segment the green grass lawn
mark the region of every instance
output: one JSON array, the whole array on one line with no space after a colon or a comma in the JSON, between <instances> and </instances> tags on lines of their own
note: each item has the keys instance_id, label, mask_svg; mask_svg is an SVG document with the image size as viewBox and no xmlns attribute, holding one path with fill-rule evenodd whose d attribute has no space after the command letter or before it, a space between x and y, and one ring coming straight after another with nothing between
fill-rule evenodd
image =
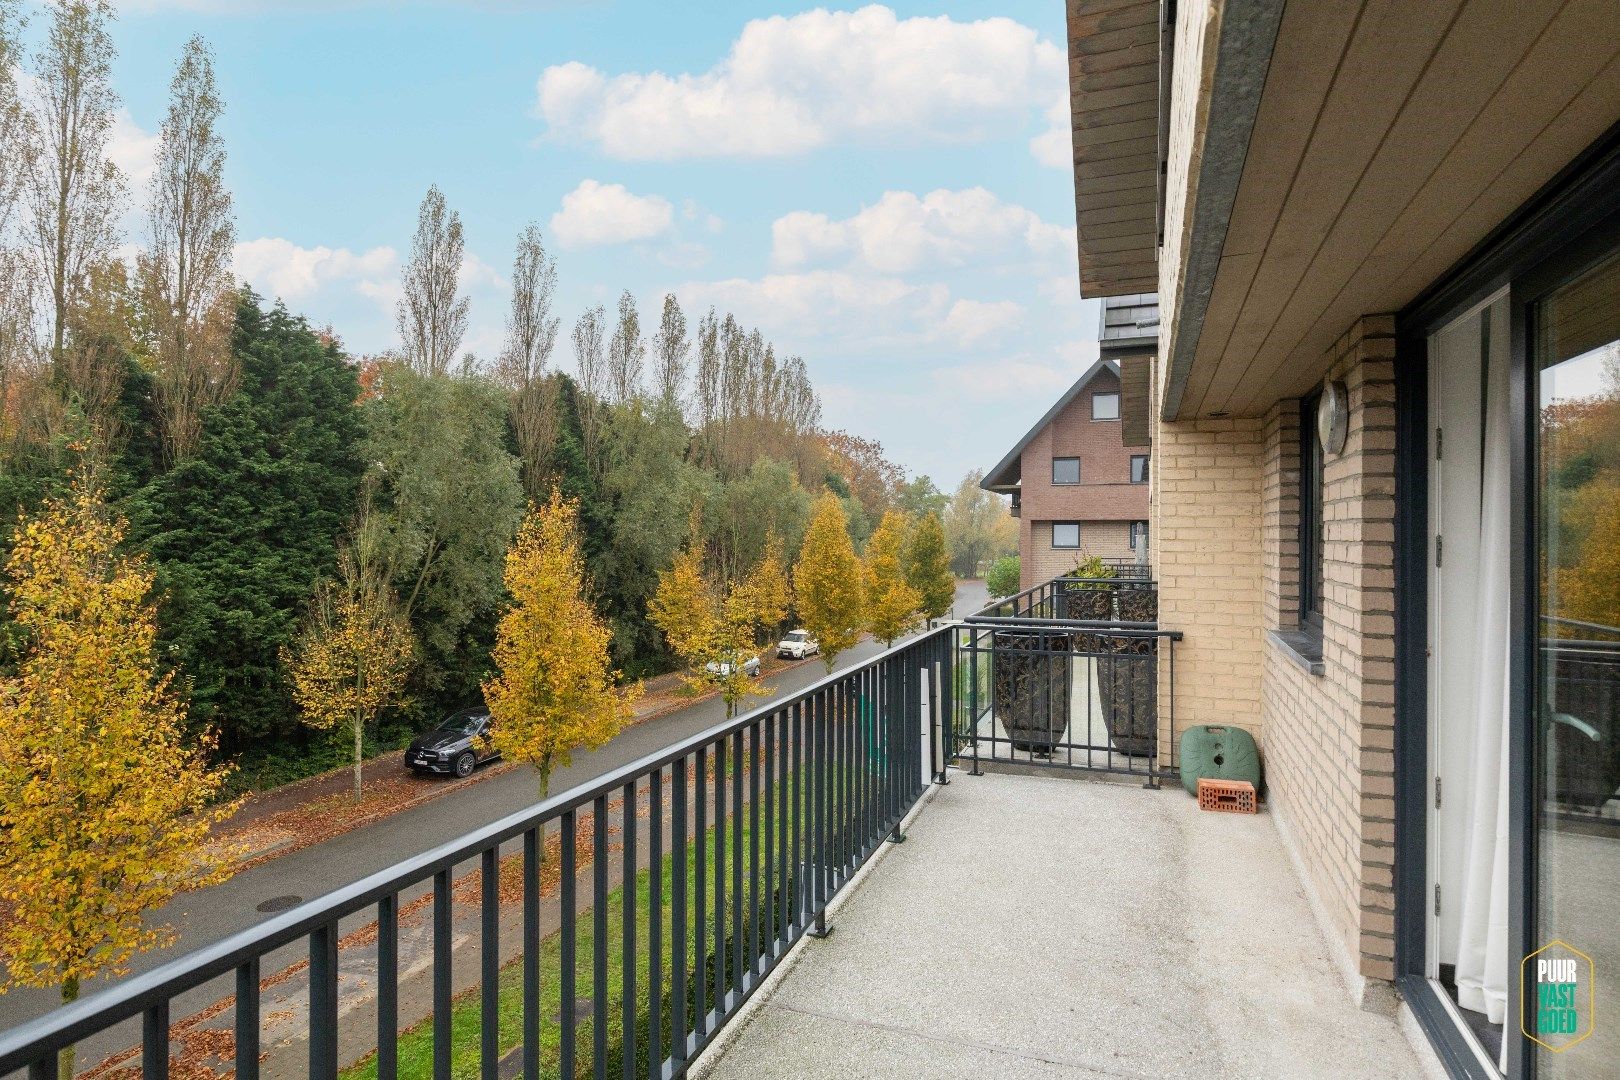
<instances>
[{"instance_id":1,"label":"green grass lawn","mask_svg":"<svg viewBox=\"0 0 1620 1080\"><path fill-rule=\"evenodd\" d=\"M706 861L705 891L707 895L709 1007L713 1007L713 985L731 975L725 959L713 961L713 884L717 873L726 873L728 921L731 902L730 864L734 828L741 829L745 924L751 910L770 918L771 898L755 895L749 872L750 816L745 808L741 816L728 820L724 852L715 851L715 828L707 830L701 856L694 843L686 848L689 923L695 919L696 872L700 857ZM622 1067L623 1039L623 919L625 888L612 889L607 898L607 1072L615 1075ZM541 942L540 1076L560 1076L560 1014L561 933L553 932ZM647 993L650 952L648 942L652 871L643 869L635 878L636 986L641 1003L637 1023L637 1051L643 1075L649 1050ZM482 996L474 991L455 1003L452 1020L452 1074L459 1079L479 1076ZM499 1046L503 1055L522 1042L523 972L521 958L513 958L502 969L498 1001ZM401 1033L398 1044L399 1076L426 1080L432 1075L433 1041L431 1017ZM671 989L673 854L662 860L663 957L662 1054L668 1052L672 1012ZM576 934L576 997L589 998L593 993L594 912L580 911ZM576 1059L579 1076L592 1074L593 1018L587 1013L576 1026ZM377 1070L374 1056L342 1072L343 1080L375 1080ZM694 975L689 970L687 1020L689 1026L696 1009ZM695 933L689 931L687 962L691 969L706 958L693 956ZM760 930L761 948L768 947L772 937L768 922ZM788 780L789 793L798 790L796 775ZM589 883L581 886L581 901L589 895ZM808 822L801 806L801 829ZM648 843L644 828L639 843ZM759 860L765 861L763 840Z\"/></svg>"}]
</instances>

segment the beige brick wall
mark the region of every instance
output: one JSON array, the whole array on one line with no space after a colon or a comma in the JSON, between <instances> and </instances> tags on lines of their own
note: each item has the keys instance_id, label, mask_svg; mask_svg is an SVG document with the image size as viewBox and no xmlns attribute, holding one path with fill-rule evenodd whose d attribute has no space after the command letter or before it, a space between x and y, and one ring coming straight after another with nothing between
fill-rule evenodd
<instances>
[{"instance_id":1,"label":"beige brick wall","mask_svg":"<svg viewBox=\"0 0 1620 1080\"><path fill-rule=\"evenodd\" d=\"M1130 546L1130 523L1117 521L1081 521L1081 549L1056 549L1051 546L1051 522L1020 518L1021 589L1027 589L1069 572L1079 560L1093 555L1126 558L1134 556Z\"/></svg>"},{"instance_id":2,"label":"beige brick wall","mask_svg":"<svg viewBox=\"0 0 1620 1080\"><path fill-rule=\"evenodd\" d=\"M1277 642L1266 642L1262 705L1268 796L1284 815L1312 888L1360 974L1371 979L1393 979L1394 522L1394 318L1376 315L1361 320L1336 344L1330 378L1344 380L1350 395L1350 427L1345 451L1326 462L1324 500L1323 675L1308 674ZM1275 406L1265 423L1267 466L1264 493L1265 617L1271 629L1296 626L1299 560L1295 537L1299 507L1298 402L1288 401Z\"/></svg>"},{"instance_id":3,"label":"beige brick wall","mask_svg":"<svg viewBox=\"0 0 1620 1080\"><path fill-rule=\"evenodd\" d=\"M1265 439L1261 419L1225 419L1156 423L1154 438L1156 475L1154 479L1155 518L1151 534L1152 561L1159 584L1160 624L1186 633L1175 647L1175 722L1179 732L1194 724L1236 725L1260 736L1263 605L1261 518ZM1169 700L1170 664L1160 663L1161 701ZM1170 710L1162 709L1167 740Z\"/></svg>"}]
</instances>

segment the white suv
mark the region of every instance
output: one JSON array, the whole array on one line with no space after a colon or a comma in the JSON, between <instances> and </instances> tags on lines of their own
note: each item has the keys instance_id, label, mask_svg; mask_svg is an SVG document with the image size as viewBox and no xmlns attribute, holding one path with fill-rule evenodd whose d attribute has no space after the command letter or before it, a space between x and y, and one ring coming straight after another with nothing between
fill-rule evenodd
<instances>
[{"instance_id":1,"label":"white suv","mask_svg":"<svg viewBox=\"0 0 1620 1080\"><path fill-rule=\"evenodd\" d=\"M777 654L778 658L803 659L819 653L819 645L806 630L796 629L787 634L777 645Z\"/></svg>"}]
</instances>

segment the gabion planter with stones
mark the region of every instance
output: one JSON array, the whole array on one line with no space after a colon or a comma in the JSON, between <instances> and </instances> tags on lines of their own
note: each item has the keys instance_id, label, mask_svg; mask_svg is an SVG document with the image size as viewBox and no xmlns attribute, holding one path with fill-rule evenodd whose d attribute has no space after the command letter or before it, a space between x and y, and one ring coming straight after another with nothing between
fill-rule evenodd
<instances>
[{"instance_id":1,"label":"gabion planter with stones","mask_svg":"<svg viewBox=\"0 0 1620 1080\"><path fill-rule=\"evenodd\" d=\"M994 632L992 642L993 655L992 676L994 714L1007 732L1014 748L1034 754L1049 756L1061 741L1069 723L1071 691L1071 637L1066 634L1010 630Z\"/></svg>"}]
</instances>

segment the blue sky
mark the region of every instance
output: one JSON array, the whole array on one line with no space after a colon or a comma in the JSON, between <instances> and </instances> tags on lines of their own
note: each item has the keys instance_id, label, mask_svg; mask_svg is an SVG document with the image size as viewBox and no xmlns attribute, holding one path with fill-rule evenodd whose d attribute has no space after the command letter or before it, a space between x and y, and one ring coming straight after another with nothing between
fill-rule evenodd
<instances>
[{"instance_id":1,"label":"blue sky","mask_svg":"<svg viewBox=\"0 0 1620 1080\"><path fill-rule=\"evenodd\" d=\"M631 289L648 313L674 290L692 314L713 303L760 327L781 353L805 356L830 425L881 439L893 460L948 487L970 468L988 468L1095 355L1096 311L1078 298L1074 266L1072 177L1066 165L1063 5L1055 1L816 8L794 4L604 2L318 3L295 0L120 0L116 84L128 111L116 148L137 193L181 43L198 32L215 47L238 222L237 272L261 291L334 328L353 352L377 352L394 345L392 305L419 198L435 182L465 220L472 317L466 348L488 360L499 348L513 238L527 221L539 221L559 265L558 303L565 330L554 362L572 368L565 331L581 310Z\"/></svg>"}]
</instances>

